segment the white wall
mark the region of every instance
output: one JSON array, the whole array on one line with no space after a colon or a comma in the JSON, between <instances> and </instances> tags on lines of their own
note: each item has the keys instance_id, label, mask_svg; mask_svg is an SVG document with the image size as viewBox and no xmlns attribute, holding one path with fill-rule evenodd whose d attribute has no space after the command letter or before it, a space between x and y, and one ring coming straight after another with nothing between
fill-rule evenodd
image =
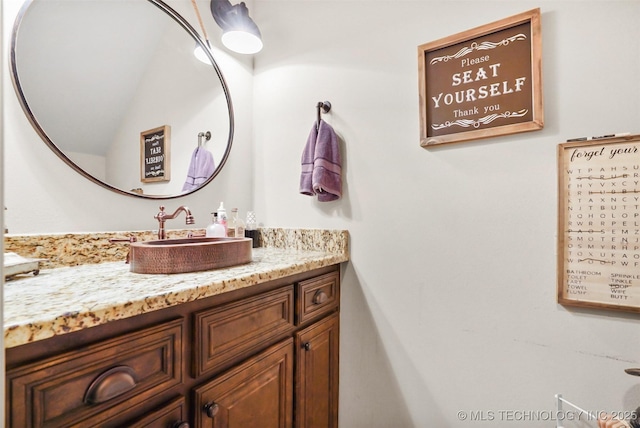
<instances>
[{"instance_id":1,"label":"white wall","mask_svg":"<svg viewBox=\"0 0 640 428\"><path fill-rule=\"evenodd\" d=\"M635 23L640 13L640 2L504 1L280 1L258 1L254 18L261 26L266 49L256 57L254 85L255 206L270 226L345 228L351 232L351 259L344 276L341 347L341 426L351 428L476 426L482 423L458 420L457 411L494 411L493 426L555 427L555 421L511 421L499 411L554 411L554 393L592 410L631 410L640 405L640 379L626 375L622 369L640 365L639 317L616 312L571 310L556 304L556 145L571 137L627 131L640 134L640 31ZM545 130L425 150L419 146L417 45L538 7L542 13ZM300 155L315 117L315 103L329 99L334 106L326 119L344 139L344 199L322 204L298 193Z\"/></svg>"},{"instance_id":2,"label":"white wall","mask_svg":"<svg viewBox=\"0 0 640 428\"><path fill-rule=\"evenodd\" d=\"M253 208L266 226L333 228L350 230L352 260L344 271L341 337L341 427L473 427L483 423L457 420L457 411L495 412L491 427L554 427L555 421L502 421L500 411L554 411L554 393L592 410L630 410L640 404L640 382L622 372L624 368L640 365L639 316L612 312L567 309L555 303L556 145L570 137L628 131L640 134L640 57L637 1L437 1L257 0L249 7L264 36L265 49L256 56L253 78L250 59L220 58L221 67L228 80L236 112L236 135L229 162L211 185L193 195L165 203L170 208L184 203L193 208L198 225L204 226L220 200L244 210ZM540 6L542 13L544 82L546 127L541 131L425 150L418 145L417 45ZM34 133L18 105L8 76L4 75L5 199L8 225L11 233L150 229L158 203L116 195L94 185L65 166ZM344 199L324 205L298 193L301 151L315 117L315 103L329 99L334 106L327 118L344 140ZM7 38L19 1L5 0L5 62ZM203 13L212 42L217 43L219 33L210 16ZM188 2L183 2L182 12L193 23L197 22Z\"/></svg>"},{"instance_id":3,"label":"white wall","mask_svg":"<svg viewBox=\"0 0 640 428\"><path fill-rule=\"evenodd\" d=\"M67 156L75 163L86 171L91 171L92 176L104 182L108 182L106 178L106 159L104 156L68 151L66 151Z\"/></svg>"}]
</instances>

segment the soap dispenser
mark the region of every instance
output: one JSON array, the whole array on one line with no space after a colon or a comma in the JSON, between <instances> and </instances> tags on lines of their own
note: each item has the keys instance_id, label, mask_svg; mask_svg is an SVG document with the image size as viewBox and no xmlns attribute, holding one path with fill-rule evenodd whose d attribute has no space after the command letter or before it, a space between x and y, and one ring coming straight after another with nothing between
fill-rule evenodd
<instances>
[{"instance_id":1,"label":"soap dispenser","mask_svg":"<svg viewBox=\"0 0 640 428\"><path fill-rule=\"evenodd\" d=\"M226 235L225 228L218 222L217 215L217 211L213 213L213 222L207 226L206 231L206 237L225 237Z\"/></svg>"}]
</instances>

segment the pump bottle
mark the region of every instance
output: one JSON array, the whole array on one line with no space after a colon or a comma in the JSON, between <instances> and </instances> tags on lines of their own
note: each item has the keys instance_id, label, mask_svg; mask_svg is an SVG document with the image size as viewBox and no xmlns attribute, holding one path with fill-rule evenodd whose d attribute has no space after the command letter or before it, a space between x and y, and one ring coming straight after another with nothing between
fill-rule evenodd
<instances>
[{"instance_id":1,"label":"pump bottle","mask_svg":"<svg viewBox=\"0 0 640 428\"><path fill-rule=\"evenodd\" d=\"M213 213L213 222L207 226L206 231L206 237L225 237L226 233L224 227L218 222L217 215L217 211Z\"/></svg>"},{"instance_id":2,"label":"pump bottle","mask_svg":"<svg viewBox=\"0 0 640 428\"><path fill-rule=\"evenodd\" d=\"M227 236L227 215L226 210L224 207L223 202L221 202L219 207L217 211L218 221L224 228L225 232L225 236Z\"/></svg>"}]
</instances>

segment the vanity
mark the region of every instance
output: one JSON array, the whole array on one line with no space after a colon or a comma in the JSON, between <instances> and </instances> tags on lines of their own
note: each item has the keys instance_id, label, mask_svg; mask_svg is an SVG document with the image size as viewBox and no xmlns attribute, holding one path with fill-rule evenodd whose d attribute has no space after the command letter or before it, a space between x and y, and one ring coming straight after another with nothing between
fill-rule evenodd
<instances>
[{"instance_id":1,"label":"vanity","mask_svg":"<svg viewBox=\"0 0 640 428\"><path fill-rule=\"evenodd\" d=\"M38 275L22 275L6 282L4 290L4 338L6 350L6 426L24 428L47 427L261 427L336 427L338 422L338 397L340 265L348 260L348 234L344 231L261 229L261 247L252 249L250 263L206 271L174 274L135 274L126 263L129 243L166 239L150 231L110 233L4 236L5 251L42 260ZM103 188L133 199L174 199L199 191L216 177L229 157L234 131L234 113L226 82L205 39L175 10L161 0L141 2L69 2L65 0L26 0L14 23L9 61L15 92L29 122L48 147L75 171ZM188 186L195 154L206 149L215 157L213 171L207 170L200 185ZM192 54L194 46L204 49L210 64L201 63ZM166 238L187 238L187 231L173 231Z\"/></svg>"},{"instance_id":2,"label":"vanity","mask_svg":"<svg viewBox=\"0 0 640 428\"><path fill-rule=\"evenodd\" d=\"M56 248L59 254L48 262L63 267L45 268L39 274L11 279L5 284L6 427L251 427L335 427L338 423L339 318L340 306L340 264L348 261L348 233L344 231L263 229L261 248L254 248L250 264L202 272L167 275L135 274L123 261L127 251L103 252L114 247L104 236L11 237L5 237L6 250ZM102 247L104 262L68 265L88 258Z\"/></svg>"}]
</instances>

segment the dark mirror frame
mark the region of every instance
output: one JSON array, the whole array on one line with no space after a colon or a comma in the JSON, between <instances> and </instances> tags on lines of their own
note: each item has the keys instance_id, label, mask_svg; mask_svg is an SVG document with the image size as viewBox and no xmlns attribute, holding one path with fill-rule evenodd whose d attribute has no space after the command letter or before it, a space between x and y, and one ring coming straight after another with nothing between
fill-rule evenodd
<instances>
[{"instance_id":1,"label":"dark mirror frame","mask_svg":"<svg viewBox=\"0 0 640 428\"><path fill-rule=\"evenodd\" d=\"M16 61L16 48L17 36L21 21L28 8L35 0L26 0L19 12L13 27L10 56L10 63L12 82L22 108L28 119L38 134L53 151L68 165L87 179L105 188L120 194L130 196L147 199L173 199L194 193L209 184L218 174L226 162L232 146L234 131L234 119L232 102L226 82L207 44L193 27L178 13L172 8L161 0L146 0L167 14L185 30L202 48L211 62L213 68L221 83L226 100L229 116L229 133L226 150L223 157L218 164L215 170L208 180L197 188L190 191L174 195L164 195L138 194L115 187L95 177L73 162L51 139L44 130L34 115L26 99L20 83Z\"/></svg>"}]
</instances>

